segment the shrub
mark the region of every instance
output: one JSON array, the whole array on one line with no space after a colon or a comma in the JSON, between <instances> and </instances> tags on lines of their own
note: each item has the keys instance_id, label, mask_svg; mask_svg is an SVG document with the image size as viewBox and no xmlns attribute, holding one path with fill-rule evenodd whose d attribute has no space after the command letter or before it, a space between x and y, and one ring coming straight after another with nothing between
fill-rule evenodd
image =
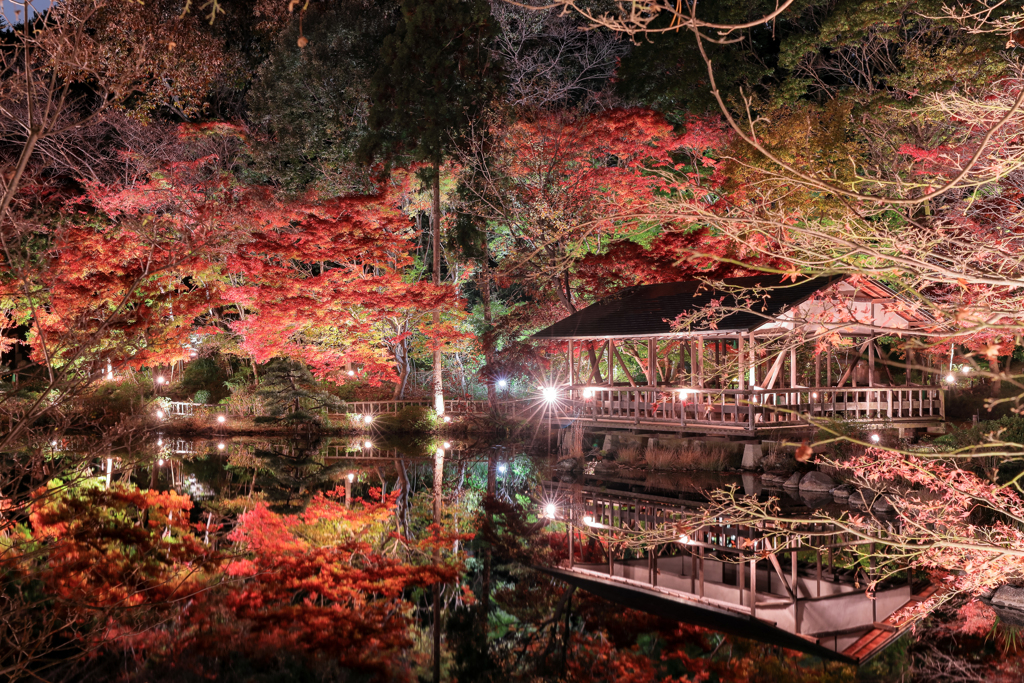
<instances>
[{"instance_id":1,"label":"shrub","mask_svg":"<svg viewBox=\"0 0 1024 683\"><path fill-rule=\"evenodd\" d=\"M669 447L663 447L649 444L645 454L645 460L649 468L657 470L664 470L673 469L676 458L676 450Z\"/></svg>"},{"instance_id":2,"label":"shrub","mask_svg":"<svg viewBox=\"0 0 1024 683\"><path fill-rule=\"evenodd\" d=\"M199 389L201 390L196 391L192 398L192 402L200 404L209 404L211 396L210 392L204 389Z\"/></svg>"}]
</instances>

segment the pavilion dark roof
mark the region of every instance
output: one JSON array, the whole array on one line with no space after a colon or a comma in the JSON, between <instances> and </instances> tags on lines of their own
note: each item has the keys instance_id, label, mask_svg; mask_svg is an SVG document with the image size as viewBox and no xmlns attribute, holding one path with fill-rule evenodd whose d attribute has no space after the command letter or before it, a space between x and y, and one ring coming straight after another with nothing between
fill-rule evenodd
<instances>
[{"instance_id":1,"label":"pavilion dark roof","mask_svg":"<svg viewBox=\"0 0 1024 683\"><path fill-rule=\"evenodd\" d=\"M721 298L723 307L736 307L736 299L728 290L722 291L701 280L628 287L532 335L533 339L595 339L609 337L633 337L671 335L676 334L668 321L703 308L713 301ZM761 299L748 311L735 311L717 322L715 329L695 329L694 332L750 332L765 323L766 319L803 302L815 293L841 279L837 277L806 278L795 283L778 275L761 275L752 277L726 278L720 282L729 287L769 289L767 298Z\"/></svg>"}]
</instances>

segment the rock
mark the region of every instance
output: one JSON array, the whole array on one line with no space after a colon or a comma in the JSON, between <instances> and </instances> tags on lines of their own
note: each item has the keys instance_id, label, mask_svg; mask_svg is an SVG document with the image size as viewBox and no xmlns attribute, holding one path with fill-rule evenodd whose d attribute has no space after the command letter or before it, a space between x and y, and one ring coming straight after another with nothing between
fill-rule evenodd
<instances>
[{"instance_id":1,"label":"rock","mask_svg":"<svg viewBox=\"0 0 1024 683\"><path fill-rule=\"evenodd\" d=\"M872 510L882 514L894 512L894 508L885 495L879 495L872 501Z\"/></svg>"},{"instance_id":2,"label":"rock","mask_svg":"<svg viewBox=\"0 0 1024 683\"><path fill-rule=\"evenodd\" d=\"M757 469L760 465L762 461L762 446L759 444L745 444L742 459L742 469Z\"/></svg>"},{"instance_id":3,"label":"rock","mask_svg":"<svg viewBox=\"0 0 1024 683\"><path fill-rule=\"evenodd\" d=\"M843 485L833 489L832 493L833 499L837 502L842 503L848 501L852 493L852 488L846 485Z\"/></svg>"},{"instance_id":4,"label":"rock","mask_svg":"<svg viewBox=\"0 0 1024 683\"><path fill-rule=\"evenodd\" d=\"M834 480L828 475L818 471L812 471L805 474L799 481L799 488L802 491L817 492L830 492L835 486Z\"/></svg>"},{"instance_id":5,"label":"rock","mask_svg":"<svg viewBox=\"0 0 1024 683\"><path fill-rule=\"evenodd\" d=\"M991 597L984 601L991 605L1002 622L1018 627L1024 626L1024 588L1007 585L1002 585L995 590Z\"/></svg>"},{"instance_id":6,"label":"rock","mask_svg":"<svg viewBox=\"0 0 1024 683\"><path fill-rule=\"evenodd\" d=\"M566 458L558 461L555 465L555 469L562 472L571 472L579 468L578 462L572 458Z\"/></svg>"},{"instance_id":7,"label":"rock","mask_svg":"<svg viewBox=\"0 0 1024 683\"><path fill-rule=\"evenodd\" d=\"M780 487L788 480L788 476L775 473L764 473L761 478L762 482L765 486L776 487Z\"/></svg>"},{"instance_id":8,"label":"rock","mask_svg":"<svg viewBox=\"0 0 1024 683\"><path fill-rule=\"evenodd\" d=\"M605 460L597 462L594 468L594 472L601 472L605 473L617 471L619 466L613 461Z\"/></svg>"},{"instance_id":9,"label":"rock","mask_svg":"<svg viewBox=\"0 0 1024 683\"><path fill-rule=\"evenodd\" d=\"M850 495L848 499L848 505L853 508L865 510L868 509L869 503L873 496L869 491L865 496L865 492L858 490Z\"/></svg>"},{"instance_id":10,"label":"rock","mask_svg":"<svg viewBox=\"0 0 1024 683\"><path fill-rule=\"evenodd\" d=\"M800 490L799 497L802 503L808 507L813 508L823 507L828 504L832 503L833 499L828 492L812 491Z\"/></svg>"},{"instance_id":11,"label":"rock","mask_svg":"<svg viewBox=\"0 0 1024 683\"><path fill-rule=\"evenodd\" d=\"M795 472L781 485L785 488L799 489L801 480L803 475L799 472Z\"/></svg>"}]
</instances>

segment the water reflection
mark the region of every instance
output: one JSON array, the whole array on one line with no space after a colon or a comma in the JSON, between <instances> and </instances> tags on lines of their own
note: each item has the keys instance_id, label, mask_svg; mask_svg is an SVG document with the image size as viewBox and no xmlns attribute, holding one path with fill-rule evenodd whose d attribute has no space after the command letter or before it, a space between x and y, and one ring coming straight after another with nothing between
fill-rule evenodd
<instances>
[{"instance_id":1,"label":"water reflection","mask_svg":"<svg viewBox=\"0 0 1024 683\"><path fill-rule=\"evenodd\" d=\"M159 435L140 442L66 439L50 447L55 458L74 460L92 494L90 505L116 508L122 535L98 545L131 556L126 533L152 528L156 538L145 537L155 553L194 552L162 567L171 576L187 567L207 567L195 589L223 622L236 656L268 667L267 652L250 648L249 635L274 619L309 636L288 610L302 605L304 624L327 618L331 609L352 610L363 602L389 614L402 615L389 656L403 668L401 677L457 677L461 680L565 679L568 669L627 663L659 679L670 672L659 655L636 647L640 634L656 633L662 646L697 652L684 669L692 675L726 668L715 633L731 633L800 649L819 655L822 648L841 652L866 634L862 618L856 632L822 620L834 607L825 599L834 596L858 605L867 599L830 552L816 570L807 547L771 548L782 569L765 556L750 557L766 547L743 547L739 539L765 539L764 533L710 525L686 530L688 544L677 543L682 514L702 509L710 491L732 488L766 498L759 481L739 472L652 473L635 469L567 474L556 469L557 459L528 456L525 445L450 439L390 440L378 435L339 439L214 437L193 439ZM142 661L173 651L185 667L191 657L201 668L211 665L200 647L189 645L190 620L174 608L131 594L155 614L146 627L181 646L159 651L152 643L136 644ZM279 644L311 672L342 650L347 658L369 647L363 640L339 638L342 643L326 650L293 642ZM338 565L373 573L398 571L397 591L377 579L350 592L317 584ZM630 533L650 532L674 535L654 549L628 545ZM103 641L105 631L89 632L115 660L130 651L124 640ZM882 623L891 616L889 589L884 586L870 616ZM783 507L788 514L809 511L803 500L790 500ZM728 652L760 652L758 644L736 644ZM373 675L398 671L374 658ZM256 611L244 602L257 595L268 607ZM289 581L306 587L285 595ZM56 539L52 557L63 557ZM94 510L82 520L106 515ZM189 496L188 505L170 494Z\"/></svg>"}]
</instances>

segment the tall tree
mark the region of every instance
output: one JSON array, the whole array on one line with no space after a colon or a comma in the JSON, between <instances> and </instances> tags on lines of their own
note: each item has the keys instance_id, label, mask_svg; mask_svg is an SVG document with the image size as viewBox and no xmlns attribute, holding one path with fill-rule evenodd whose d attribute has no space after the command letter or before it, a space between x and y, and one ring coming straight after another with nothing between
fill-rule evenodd
<instances>
[{"instance_id":1,"label":"tall tree","mask_svg":"<svg viewBox=\"0 0 1024 683\"><path fill-rule=\"evenodd\" d=\"M471 122L498 91L501 81L501 70L489 47L496 32L486 0L404 0L398 25L394 33L386 39L382 48L382 64L371 83L370 133L365 137L360 150L363 159L403 157L407 161L426 164L420 176L430 184L432 195L431 218L433 277L435 286L440 283L440 167ZM433 390L437 413L444 413L441 351L437 346L433 352ZM440 324L440 311L434 311L434 325Z\"/></svg>"}]
</instances>

